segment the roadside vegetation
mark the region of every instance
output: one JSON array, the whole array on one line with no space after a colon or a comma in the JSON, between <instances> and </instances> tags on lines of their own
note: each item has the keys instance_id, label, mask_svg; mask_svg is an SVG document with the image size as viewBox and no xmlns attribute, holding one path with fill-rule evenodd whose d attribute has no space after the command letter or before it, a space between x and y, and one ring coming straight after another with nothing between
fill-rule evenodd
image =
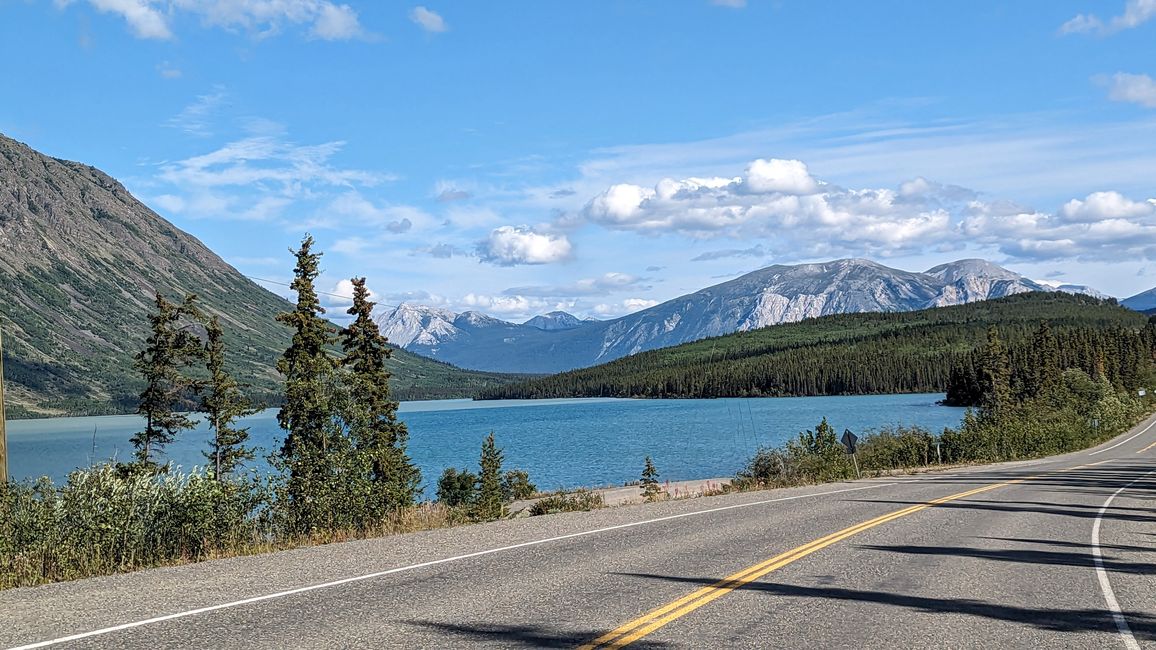
<instances>
[{"instance_id":1,"label":"roadside vegetation","mask_svg":"<svg viewBox=\"0 0 1156 650\"><path fill-rule=\"evenodd\" d=\"M951 371L946 400L954 405L971 407L959 428L933 432L916 427L897 427L861 435L854 460L840 442L840 434L826 419L781 447L760 449L734 479L732 489L754 489L844 480L856 477L855 459L864 474L881 474L947 465L1028 459L1080 450L1101 443L1126 431L1155 409L1156 403L1148 393L1156 383L1156 317L1141 329L1075 329L1056 336L1048 325L1040 324L1032 336L1016 345L1007 347L993 327L984 345L963 356Z\"/></svg>"},{"instance_id":2,"label":"roadside vegetation","mask_svg":"<svg viewBox=\"0 0 1156 650\"><path fill-rule=\"evenodd\" d=\"M148 320L148 337L132 363L143 385L136 407L145 424L131 439L135 451L131 462L103 465L73 472L62 486L48 480L0 485L0 588L32 585L176 563L494 519L506 516L506 503L537 492L525 471L502 471L503 456L492 433L482 446L479 474L458 473L455 492L434 503L420 501L421 474L407 454L408 430L396 417L398 403L390 393L391 374L385 365L393 351L375 323L364 278L352 278L354 289L349 325L336 332L326 319L314 285L321 257L307 235L295 255L294 281L297 303L276 319L291 331L290 343L277 363L285 397L277 418L286 433L284 445L268 457L274 471L263 476L244 469L256 452L248 446L248 431L234 423L257 409L244 387L228 371L227 337L218 318L207 318L193 294L174 303L158 292ZM196 424L192 410L205 419L213 431L203 470L179 474L162 462L164 447Z\"/></svg>"}]
</instances>

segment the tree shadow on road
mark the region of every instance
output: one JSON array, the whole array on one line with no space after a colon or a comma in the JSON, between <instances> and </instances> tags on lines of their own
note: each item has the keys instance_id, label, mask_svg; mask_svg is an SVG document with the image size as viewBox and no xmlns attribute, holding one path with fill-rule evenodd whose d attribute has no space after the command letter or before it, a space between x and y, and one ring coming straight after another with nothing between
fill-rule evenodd
<instances>
[{"instance_id":1,"label":"tree shadow on road","mask_svg":"<svg viewBox=\"0 0 1156 650\"><path fill-rule=\"evenodd\" d=\"M1082 567L1091 569L1096 566L1090 551L1082 553L1025 549L1006 549L1002 550L949 546L881 545L855 545L861 549L913 555L966 557L1001 562ZM1104 556L1103 564L1106 571L1139 575L1156 575L1156 565L1139 562L1127 562Z\"/></svg>"},{"instance_id":2,"label":"tree shadow on road","mask_svg":"<svg viewBox=\"0 0 1156 650\"><path fill-rule=\"evenodd\" d=\"M507 648L572 648L603 635L607 630L596 630L568 631L537 624L510 625L504 624L480 623L464 624L416 620L407 620L405 624L430 630L449 637L456 637L464 647L472 647L479 644L484 644ZM631 644L632 648L655 650L669 648L670 644L641 639Z\"/></svg>"},{"instance_id":3,"label":"tree shadow on road","mask_svg":"<svg viewBox=\"0 0 1156 650\"><path fill-rule=\"evenodd\" d=\"M1039 629L1063 633L1084 632L1103 632L1115 634L1116 628L1109 612L1103 609L1032 608L988 602L976 599L948 598L936 598L887 592L831 587L816 587L764 582L752 582L737 587L738 590L788 598L809 598L832 601L874 603L934 614L960 614L1032 626ZM1138 640L1156 640L1156 617L1141 612L1125 611L1124 615ZM699 586L712 585L718 583L719 578L689 577L636 573L617 574L637 578L683 583Z\"/></svg>"}]
</instances>

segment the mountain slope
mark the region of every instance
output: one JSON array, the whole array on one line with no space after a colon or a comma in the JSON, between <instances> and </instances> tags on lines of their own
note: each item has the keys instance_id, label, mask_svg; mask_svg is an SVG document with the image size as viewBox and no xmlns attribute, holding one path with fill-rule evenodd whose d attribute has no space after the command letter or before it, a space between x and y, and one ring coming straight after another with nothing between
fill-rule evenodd
<instances>
[{"instance_id":1,"label":"mountain slope","mask_svg":"<svg viewBox=\"0 0 1156 650\"><path fill-rule=\"evenodd\" d=\"M1056 333L1079 327L1103 331L1118 327L1132 332L1144 327L1148 318L1109 301L1061 293L1036 292L964 305L897 313L841 314L718 337L646 352L596 366L483 391L482 398L627 397L730 397L885 393L889 392L939 392L945 388L954 359L984 342L989 327L994 325L1008 344L1029 341L1040 321L1047 321Z\"/></svg>"},{"instance_id":2,"label":"mountain slope","mask_svg":"<svg viewBox=\"0 0 1156 650\"><path fill-rule=\"evenodd\" d=\"M440 328L446 315L436 310L408 306L383 321L385 329L405 330L411 336L398 340L406 349L465 367L505 372L556 372L594 365L640 352L726 334L827 315L844 313L912 311L929 307L954 305L1034 291L1045 291L1049 288L984 260L962 260L917 273L890 268L868 260L846 259L817 264L771 266L612 321L597 322L562 331L539 331L496 320L493 326ZM415 321L407 313L428 310L426 324L420 331L402 323ZM456 315L450 314L450 325L457 325Z\"/></svg>"},{"instance_id":3,"label":"mountain slope","mask_svg":"<svg viewBox=\"0 0 1156 650\"><path fill-rule=\"evenodd\" d=\"M130 362L143 340L155 290L176 297L195 292L208 312L221 316L234 370L268 404L276 401L280 382L273 363L289 342L289 331L272 319L289 304L247 279L192 236L174 227L132 196L117 180L88 165L51 158L0 134L0 326L4 331L4 356L10 417L37 415L92 414L132 411L140 386ZM438 395L448 385L459 385L459 391L484 386L491 378L475 373L464 375L444 365L400 351L393 363L398 388Z\"/></svg>"},{"instance_id":4,"label":"mountain slope","mask_svg":"<svg viewBox=\"0 0 1156 650\"><path fill-rule=\"evenodd\" d=\"M1133 296L1121 301L1122 306L1139 311L1147 312L1156 309L1156 287Z\"/></svg>"}]
</instances>

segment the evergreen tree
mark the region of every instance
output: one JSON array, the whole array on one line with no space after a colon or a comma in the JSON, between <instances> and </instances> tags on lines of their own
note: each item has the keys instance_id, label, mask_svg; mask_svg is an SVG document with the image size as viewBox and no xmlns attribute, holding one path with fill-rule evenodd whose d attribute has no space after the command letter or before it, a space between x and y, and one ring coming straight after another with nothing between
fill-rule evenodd
<instances>
[{"instance_id":1,"label":"evergreen tree","mask_svg":"<svg viewBox=\"0 0 1156 650\"><path fill-rule=\"evenodd\" d=\"M493 432L483 441L480 458L480 472L477 482L477 501L475 505L476 517L485 520L491 520L498 519L505 515L505 507L503 495L501 472L501 466L503 459L503 453L496 445Z\"/></svg>"},{"instance_id":2,"label":"evergreen tree","mask_svg":"<svg viewBox=\"0 0 1156 650\"><path fill-rule=\"evenodd\" d=\"M478 479L477 475L467 470L458 470L454 468L446 468L438 481L436 496L438 501L450 507L455 507L469 505L474 501Z\"/></svg>"},{"instance_id":3,"label":"evergreen tree","mask_svg":"<svg viewBox=\"0 0 1156 650\"><path fill-rule=\"evenodd\" d=\"M293 281L290 286L297 294L296 309L276 315L278 321L294 329L291 345L277 362L277 369L284 377L284 403L277 416L279 425L288 433L279 456L289 472L289 497L299 515L310 491L320 489L328 480L334 464L328 454L340 441L334 422L334 384L336 364L325 349L334 342L328 324L320 317L326 311L321 307L314 283L318 275L321 253L312 252L313 238L306 234L299 249L291 252L296 258Z\"/></svg>"},{"instance_id":4,"label":"evergreen tree","mask_svg":"<svg viewBox=\"0 0 1156 650\"><path fill-rule=\"evenodd\" d=\"M982 394L981 411L985 417L998 421L1011 403L1011 373L1008 354L995 328L991 327L988 331L987 342L981 354L980 382Z\"/></svg>"},{"instance_id":5,"label":"evergreen tree","mask_svg":"<svg viewBox=\"0 0 1156 650\"><path fill-rule=\"evenodd\" d=\"M196 391L197 383L183 372L202 355L201 342L185 321L198 316L195 295L188 295L180 305L171 302L158 292L155 296L156 311L148 316L152 331L146 340L146 348L134 356L134 367L145 378L146 386L141 394L137 412L145 417L145 429L132 437L136 467L155 472L159 467L152 456L163 450L164 445L172 442L180 431L193 428L195 424L189 417L179 412L179 407Z\"/></svg>"},{"instance_id":6,"label":"evergreen tree","mask_svg":"<svg viewBox=\"0 0 1156 650\"><path fill-rule=\"evenodd\" d=\"M219 481L234 471L239 464L254 457L253 450L244 446L250 434L248 428L237 428L232 424L235 420L255 413L259 411L241 391L241 385L225 370L225 347L222 328L218 317L214 315L207 325L207 341L205 347L209 377L204 383L200 407L214 433L209 450L203 454L212 465L214 478Z\"/></svg>"},{"instance_id":7,"label":"evergreen tree","mask_svg":"<svg viewBox=\"0 0 1156 650\"><path fill-rule=\"evenodd\" d=\"M372 486L385 509L393 509L412 505L420 482L420 472L406 453L408 433L405 425L396 419L398 403L390 398L389 382L390 374L384 366L392 351L371 315L376 303L370 301L364 278L353 278L353 306L346 312L355 318L341 333L341 342L344 353L342 363L348 370L346 381L349 387L346 420L355 447L369 459Z\"/></svg>"},{"instance_id":8,"label":"evergreen tree","mask_svg":"<svg viewBox=\"0 0 1156 650\"><path fill-rule=\"evenodd\" d=\"M658 500L661 494L661 490L658 479L659 473L652 461L651 456L646 456L644 462L644 467L639 484L642 488L644 500L647 502L653 502Z\"/></svg>"},{"instance_id":9,"label":"evergreen tree","mask_svg":"<svg viewBox=\"0 0 1156 650\"><path fill-rule=\"evenodd\" d=\"M530 499L537 491L536 485L531 482L529 475L525 470L508 470L503 477L503 499L508 502L516 500Z\"/></svg>"}]
</instances>

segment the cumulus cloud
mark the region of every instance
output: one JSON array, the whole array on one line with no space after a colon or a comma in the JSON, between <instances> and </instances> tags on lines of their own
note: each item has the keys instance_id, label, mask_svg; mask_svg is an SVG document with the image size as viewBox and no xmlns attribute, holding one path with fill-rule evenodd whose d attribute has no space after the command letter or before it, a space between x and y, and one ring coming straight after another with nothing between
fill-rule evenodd
<instances>
[{"instance_id":1,"label":"cumulus cloud","mask_svg":"<svg viewBox=\"0 0 1156 650\"><path fill-rule=\"evenodd\" d=\"M1080 200L1069 201L1055 214L1010 209L1002 204L974 202L969 206L969 213L959 224L960 233L977 244L991 246L1007 255L1022 259L1045 260L1072 259L1084 261L1118 261L1122 259L1145 260L1156 259L1156 198L1141 202L1133 201L1114 192L1098 192Z\"/></svg>"},{"instance_id":2,"label":"cumulus cloud","mask_svg":"<svg viewBox=\"0 0 1156 650\"><path fill-rule=\"evenodd\" d=\"M523 264L548 264L568 259L572 251L572 244L564 235L537 232L526 226L502 226L492 231L486 240L477 245L478 254L483 261L502 266L511 266Z\"/></svg>"},{"instance_id":3,"label":"cumulus cloud","mask_svg":"<svg viewBox=\"0 0 1156 650\"><path fill-rule=\"evenodd\" d=\"M524 316L548 309L553 305L549 301L521 296L492 296L481 294L469 293L460 300L461 305L471 310L477 310L489 314L497 314L505 316Z\"/></svg>"},{"instance_id":4,"label":"cumulus cloud","mask_svg":"<svg viewBox=\"0 0 1156 650\"><path fill-rule=\"evenodd\" d=\"M661 179L652 189L630 184L615 184L589 201L578 218L610 228L653 234L679 232L696 238L733 237L772 237L794 252L800 253L792 239L883 254L921 245L929 236L945 236L950 230L950 216L941 204L955 200L956 191L925 181L909 183L899 190L881 189L848 190L823 183L811 176L805 164L799 161L758 159L750 164L742 177L714 178Z\"/></svg>"},{"instance_id":5,"label":"cumulus cloud","mask_svg":"<svg viewBox=\"0 0 1156 650\"><path fill-rule=\"evenodd\" d=\"M351 279L342 279L335 284L328 292L321 293L320 297L324 306L330 310L337 310L342 312L352 306L354 288ZM379 298L377 293L367 286L370 302L378 302Z\"/></svg>"},{"instance_id":6,"label":"cumulus cloud","mask_svg":"<svg viewBox=\"0 0 1156 650\"><path fill-rule=\"evenodd\" d=\"M647 290L652 288L644 284L647 279L625 273L611 272L596 278L582 279L571 284L559 285L545 285L514 287L504 290L504 295L516 295L540 297L563 297L596 296L608 295L615 292L631 290Z\"/></svg>"},{"instance_id":7,"label":"cumulus cloud","mask_svg":"<svg viewBox=\"0 0 1156 650\"><path fill-rule=\"evenodd\" d=\"M973 244L997 249L1012 257L1038 259L1146 259L1156 253L1156 217L1153 200L1134 200L1115 192L1098 192L1063 205L1052 215L1008 201L987 199L969 189L918 178L900 184L895 188L844 188L812 178L803 163L756 161L738 178L663 179L652 188L616 183L590 200L578 215L569 216L571 222L590 222L612 229L659 236L675 232L697 239L759 240L753 246L700 253L694 261L745 256L782 256L788 258L846 255L879 256L920 253L929 250L952 250Z\"/></svg>"},{"instance_id":8,"label":"cumulus cloud","mask_svg":"<svg viewBox=\"0 0 1156 650\"><path fill-rule=\"evenodd\" d=\"M138 38L169 40L174 36L170 23L172 17L182 12L198 17L205 25L234 30L243 30L260 37L266 37L277 33L287 24L307 26L309 37L326 40L343 40L370 37L360 24L357 12L347 4L337 4L328 0L83 0L100 12L119 14ZM56 5L63 7L73 4L78 0L56 0Z\"/></svg>"},{"instance_id":9,"label":"cumulus cloud","mask_svg":"<svg viewBox=\"0 0 1156 650\"><path fill-rule=\"evenodd\" d=\"M595 306L592 310L595 314L605 317L619 317L645 309L660 304L655 300L636 298L629 298L615 303L601 303Z\"/></svg>"},{"instance_id":10,"label":"cumulus cloud","mask_svg":"<svg viewBox=\"0 0 1156 650\"><path fill-rule=\"evenodd\" d=\"M810 174L805 164L800 161L775 159L768 160L760 159L751 163L747 168L742 187L751 192L763 194L772 193L795 195L814 194L818 188L818 183Z\"/></svg>"},{"instance_id":11,"label":"cumulus cloud","mask_svg":"<svg viewBox=\"0 0 1156 650\"><path fill-rule=\"evenodd\" d=\"M416 6L411 10L410 15L411 21L418 25L424 30L431 33L439 33L447 31L448 27L441 15L423 6Z\"/></svg>"},{"instance_id":12,"label":"cumulus cloud","mask_svg":"<svg viewBox=\"0 0 1156 650\"><path fill-rule=\"evenodd\" d=\"M1137 27L1156 17L1156 0L1127 0L1123 13L1106 21L1093 14L1079 14L1063 24L1059 30L1061 34L1094 33L1105 35Z\"/></svg>"},{"instance_id":13,"label":"cumulus cloud","mask_svg":"<svg viewBox=\"0 0 1156 650\"><path fill-rule=\"evenodd\" d=\"M1112 101L1134 103L1150 108L1156 108L1156 81L1147 75L1119 72L1109 77L1101 77L1096 79L1108 88L1108 96Z\"/></svg>"}]
</instances>

